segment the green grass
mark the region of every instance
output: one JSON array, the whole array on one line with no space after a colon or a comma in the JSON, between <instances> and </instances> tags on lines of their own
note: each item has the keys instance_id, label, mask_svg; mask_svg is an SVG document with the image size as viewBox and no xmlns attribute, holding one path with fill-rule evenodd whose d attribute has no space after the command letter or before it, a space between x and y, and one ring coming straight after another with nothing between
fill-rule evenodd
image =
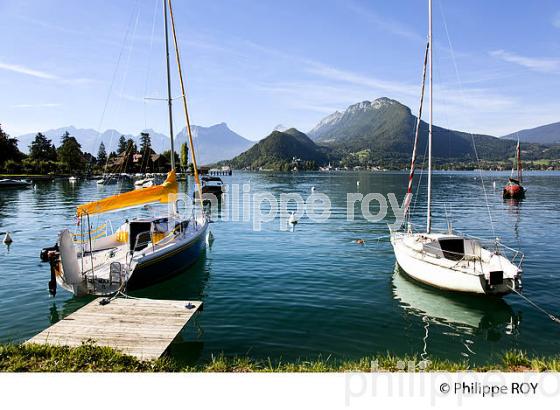
<instances>
[{"instance_id":1,"label":"green grass","mask_svg":"<svg viewBox=\"0 0 560 410\"><path fill-rule=\"evenodd\" d=\"M505 353L493 363L480 366L471 366L465 361L433 360L421 367L409 367L421 363L418 356L397 356L390 354L368 357L357 360L344 360L319 357L313 360L278 361L266 360L256 360L249 357L229 357L222 354L213 357L209 360L192 366L180 365L171 359L166 357L155 360L141 361L106 347L100 347L91 342L74 348L42 345L18 345L12 344L0 345L0 371L5 372L230 372L234 373L245 372L365 372L372 372L372 363L377 363L376 371L448 371L452 372L467 371L503 371L507 372L534 371L560 371L560 355L553 357L534 357L520 351L509 351Z\"/></svg>"}]
</instances>

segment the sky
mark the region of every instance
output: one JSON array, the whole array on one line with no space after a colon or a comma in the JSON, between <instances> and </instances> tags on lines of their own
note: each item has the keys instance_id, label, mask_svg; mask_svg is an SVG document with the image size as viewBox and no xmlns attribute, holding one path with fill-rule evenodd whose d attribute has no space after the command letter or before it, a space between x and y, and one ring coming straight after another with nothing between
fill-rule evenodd
<instances>
[{"instance_id":1,"label":"sky","mask_svg":"<svg viewBox=\"0 0 560 410\"><path fill-rule=\"evenodd\" d=\"M203 126L224 122L235 132L254 141L266 137L277 124L308 131L327 115L355 103L384 96L401 101L416 112L419 100L423 56L427 31L427 1L413 0L175 0L173 4L192 123ZM71 125L103 131L112 128L132 135L148 127L167 134L166 103L157 99L165 96L165 77L162 0L77 1L73 0L0 0L0 124L12 136ZM560 120L560 3L556 0L522 1L434 0L434 122L443 127L498 136ZM180 101L175 99L174 124L176 130L185 127ZM172 59L173 96L180 96L175 63Z\"/></svg>"}]
</instances>

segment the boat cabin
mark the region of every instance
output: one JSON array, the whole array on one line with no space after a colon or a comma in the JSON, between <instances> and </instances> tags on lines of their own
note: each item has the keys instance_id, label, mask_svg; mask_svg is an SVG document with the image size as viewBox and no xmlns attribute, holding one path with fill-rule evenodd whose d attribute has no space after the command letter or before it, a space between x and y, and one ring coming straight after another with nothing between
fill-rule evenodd
<instances>
[{"instance_id":1,"label":"boat cabin","mask_svg":"<svg viewBox=\"0 0 560 410\"><path fill-rule=\"evenodd\" d=\"M435 237L429 237L427 241L423 245L423 251L438 258L444 258L450 260L457 261L465 259L475 259L480 258L481 252L481 247L479 241L475 239L465 238L454 235L439 235Z\"/></svg>"}]
</instances>

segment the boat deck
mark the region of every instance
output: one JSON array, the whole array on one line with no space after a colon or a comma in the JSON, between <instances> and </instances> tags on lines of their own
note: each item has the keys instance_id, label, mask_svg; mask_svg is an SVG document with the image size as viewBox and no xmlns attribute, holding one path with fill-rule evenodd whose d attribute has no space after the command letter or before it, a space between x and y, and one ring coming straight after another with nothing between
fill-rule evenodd
<instances>
[{"instance_id":1,"label":"boat deck","mask_svg":"<svg viewBox=\"0 0 560 410\"><path fill-rule=\"evenodd\" d=\"M202 309L202 301L189 301L117 298L105 305L98 303L104 298L98 298L66 317L27 341L29 343L57 345L78 346L87 341L93 341L100 346L107 346L133 356L141 360L155 359L161 356L176 336L193 316L197 312Z\"/></svg>"}]
</instances>

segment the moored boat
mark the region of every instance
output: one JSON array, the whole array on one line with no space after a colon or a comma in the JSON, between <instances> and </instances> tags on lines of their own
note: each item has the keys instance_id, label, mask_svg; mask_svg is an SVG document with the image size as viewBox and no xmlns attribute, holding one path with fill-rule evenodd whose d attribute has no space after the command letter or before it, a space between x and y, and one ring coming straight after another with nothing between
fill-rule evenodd
<instances>
[{"instance_id":1,"label":"moored boat","mask_svg":"<svg viewBox=\"0 0 560 410\"><path fill-rule=\"evenodd\" d=\"M31 181L15 179L0 179L0 188L12 188L25 187L29 187L33 184L32 183Z\"/></svg>"},{"instance_id":2,"label":"moored boat","mask_svg":"<svg viewBox=\"0 0 560 410\"><path fill-rule=\"evenodd\" d=\"M201 177L202 185L202 194L210 194L215 195L218 199L224 192L223 181L218 177L206 176Z\"/></svg>"},{"instance_id":3,"label":"moored boat","mask_svg":"<svg viewBox=\"0 0 560 410\"><path fill-rule=\"evenodd\" d=\"M425 52L421 97L414 138L414 145L408 182L408 188L404 206L404 216L409 219L398 229L391 229L390 239L397 262L407 275L420 282L443 290L489 295L502 295L521 289L521 264L523 260L522 253L502 245L498 239L485 247L481 239L462 234L453 230L449 222L447 230L440 232L433 231L431 210L432 200L432 144L433 128L432 35L432 1L429 0L429 28L428 41ZM429 99L430 113L428 139L427 219L425 232L418 232L410 221L410 205L414 175L416 155L422 115L426 70L429 61Z\"/></svg>"},{"instance_id":4,"label":"moored boat","mask_svg":"<svg viewBox=\"0 0 560 410\"><path fill-rule=\"evenodd\" d=\"M522 169L521 160L520 141L517 142L516 152L517 174L517 178L510 177L507 184L503 187L503 199L522 199L525 197L526 189L522 185ZM513 175L513 169L512 172Z\"/></svg>"},{"instance_id":5,"label":"moored boat","mask_svg":"<svg viewBox=\"0 0 560 410\"><path fill-rule=\"evenodd\" d=\"M109 295L124 291L142 288L166 279L186 269L198 260L206 246L209 222L203 207L199 207L187 216L181 215L177 208L178 185L176 177L174 156L171 154L171 169L162 184L122 193L78 206L76 212L78 222L75 234L66 229L59 234L56 246L42 250L41 257L50 261L51 277L48 288L54 296L57 284L77 296L89 295ZM196 158L186 100L172 10L170 0L163 0L164 12L167 77L167 100L169 112L170 149L174 153L171 84L169 62L168 27L168 5L173 35L189 144L196 186L200 193L200 181L197 171ZM93 228L91 217L125 209L139 208L152 203L168 204L166 212L128 218L114 232L109 222ZM102 186L117 178L115 174L96 182Z\"/></svg>"}]
</instances>

